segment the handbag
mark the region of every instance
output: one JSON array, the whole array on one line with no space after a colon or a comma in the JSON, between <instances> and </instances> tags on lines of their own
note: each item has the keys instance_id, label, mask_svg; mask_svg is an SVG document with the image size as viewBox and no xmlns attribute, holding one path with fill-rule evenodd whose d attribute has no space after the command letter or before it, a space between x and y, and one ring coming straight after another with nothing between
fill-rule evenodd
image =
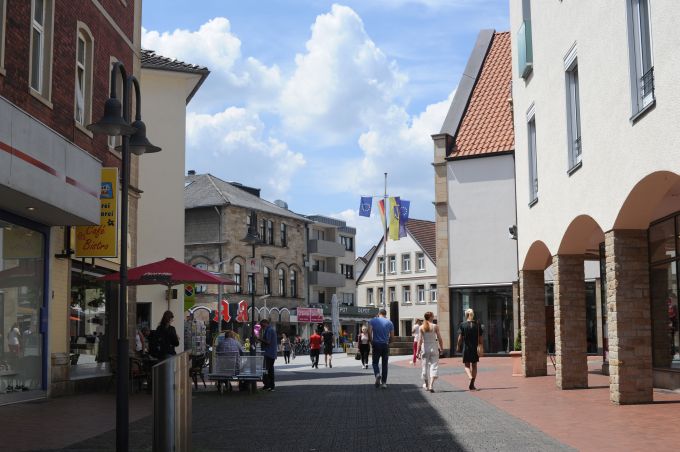
<instances>
[{"instance_id":1,"label":"handbag","mask_svg":"<svg viewBox=\"0 0 680 452\"><path fill-rule=\"evenodd\" d=\"M355 360L361 360L362 358L361 354L360 352L356 352L355 356Z\"/></svg>"},{"instance_id":2,"label":"handbag","mask_svg":"<svg viewBox=\"0 0 680 452\"><path fill-rule=\"evenodd\" d=\"M479 323L477 323L478 327L478 340L477 351L478 357L483 357L484 355L484 347L481 334Z\"/></svg>"}]
</instances>

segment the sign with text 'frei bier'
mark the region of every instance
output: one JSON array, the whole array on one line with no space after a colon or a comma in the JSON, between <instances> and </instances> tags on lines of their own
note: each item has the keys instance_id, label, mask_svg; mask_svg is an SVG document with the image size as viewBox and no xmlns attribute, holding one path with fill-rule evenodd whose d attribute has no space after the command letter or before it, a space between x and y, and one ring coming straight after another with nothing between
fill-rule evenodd
<instances>
[{"instance_id":1,"label":"sign with text 'frei bier'","mask_svg":"<svg viewBox=\"0 0 680 452\"><path fill-rule=\"evenodd\" d=\"M76 257L82 258L87 257L116 258L118 254L117 232L118 228L118 212L117 208L118 194L118 168L101 168L100 219L100 224L93 226L76 226Z\"/></svg>"}]
</instances>

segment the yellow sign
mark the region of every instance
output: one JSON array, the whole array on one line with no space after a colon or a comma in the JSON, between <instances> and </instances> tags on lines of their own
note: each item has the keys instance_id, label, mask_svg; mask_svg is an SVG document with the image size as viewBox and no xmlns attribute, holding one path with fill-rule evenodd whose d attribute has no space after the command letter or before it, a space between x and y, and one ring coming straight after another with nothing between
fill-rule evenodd
<instances>
[{"instance_id":1,"label":"yellow sign","mask_svg":"<svg viewBox=\"0 0 680 452\"><path fill-rule=\"evenodd\" d=\"M76 226L76 257L100 257L113 258L117 257L118 249L117 239L118 235L117 201L118 199L118 168L102 168L101 173L101 186L100 201L101 205L100 222L99 226Z\"/></svg>"}]
</instances>

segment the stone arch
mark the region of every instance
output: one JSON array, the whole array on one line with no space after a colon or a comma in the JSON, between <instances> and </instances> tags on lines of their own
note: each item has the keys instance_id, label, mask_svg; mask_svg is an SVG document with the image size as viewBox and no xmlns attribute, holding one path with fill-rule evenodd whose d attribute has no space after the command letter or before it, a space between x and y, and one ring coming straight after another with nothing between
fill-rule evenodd
<instances>
[{"instance_id":1,"label":"stone arch","mask_svg":"<svg viewBox=\"0 0 680 452\"><path fill-rule=\"evenodd\" d=\"M646 176L634 186L621 207L612 228L613 230L632 229L642 230L648 228L650 222L680 209L680 175L670 171L657 171Z\"/></svg>"},{"instance_id":2,"label":"stone arch","mask_svg":"<svg viewBox=\"0 0 680 452\"><path fill-rule=\"evenodd\" d=\"M283 262L279 262L279 263L275 265L275 269L278 270L279 268L283 268L287 272L290 266Z\"/></svg>"},{"instance_id":3,"label":"stone arch","mask_svg":"<svg viewBox=\"0 0 680 452\"><path fill-rule=\"evenodd\" d=\"M591 217L587 215L580 215L571 222L565 231L558 249L557 255L580 255L599 256L599 244L605 241L604 232L597 222Z\"/></svg>"},{"instance_id":4,"label":"stone arch","mask_svg":"<svg viewBox=\"0 0 680 452\"><path fill-rule=\"evenodd\" d=\"M243 265L245 264L246 260L246 258L240 255L236 255L230 261L229 260L230 264L239 263Z\"/></svg>"},{"instance_id":5,"label":"stone arch","mask_svg":"<svg viewBox=\"0 0 680 452\"><path fill-rule=\"evenodd\" d=\"M207 265L211 265L213 264L213 260L207 256L203 255L196 255L191 257L189 261L189 265L194 266L201 263L205 263Z\"/></svg>"},{"instance_id":6,"label":"stone arch","mask_svg":"<svg viewBox=\"0 0 680 452\"><path fill-rule=\"evenodd\" d=\"M524 261L522 266L522 270L544 270L551 265L552 255L544 242L539 240L532 243L525 255Z\"/></svg>"}]
</instances>

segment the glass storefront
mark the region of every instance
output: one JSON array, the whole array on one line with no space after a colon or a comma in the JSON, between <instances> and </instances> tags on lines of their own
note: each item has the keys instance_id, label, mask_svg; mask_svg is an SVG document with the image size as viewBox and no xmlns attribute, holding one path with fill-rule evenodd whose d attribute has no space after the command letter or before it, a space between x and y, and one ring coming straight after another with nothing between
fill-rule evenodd
<instances>
[{"instance_id":1,"label":"glass storefront","mask_svg":"<svg viewBox=\"0 0 680 452\"><path fill-rule=\"evenodd\" d=\"M43 389L43 344L41 326L41 311L44 303L45 265L45 237L42 232L0 218L0 404L10 400L16 400L18 394L30 396L35 390Z\"/></svg>"},{"instance_id":2,"label":"glass storefront","mask_svg":"<svg viewBox=\"0 0 680 452\"><path fill-rule=\"evenodd\" d=\"M591 354L598 353L597 326L597 307L596 286L595 281L585 281L585 288L586 310L586 352ZM554 310L554 286L552 282L546 284L545 289L546 323L546 335L547 349L549 353L555 353L555 328L554 321L555 317Z\"/></svg>"},{"instance_id":3,"label":"glass storefront","mask_svg":"<svg viewBox=\"0 0 680 452\"><path fill-rule=\"evenodd\" d=\"M652 224L649 229L650 284L653 345L653 366L657 368L680 370L680 330L678 306L678 241L680 229L680 213L672 217Z\"/></svg>"},{"instance_id":4,"label":"glass storefront","mask_svg":"<svg viewBox=\"0 0 680 452\"><path fill-rule=\"evenodd\" d=\"M513 321L512 286L501 287L485 287L452 289L452 325L456 325L452 330L452 344L456 343L458 331L458 326L464 319L464 313L466 309L471 308L475 311L475 318L482 323L485 353L506 353L513 350Z\"/></svg>"}]
</instances>

